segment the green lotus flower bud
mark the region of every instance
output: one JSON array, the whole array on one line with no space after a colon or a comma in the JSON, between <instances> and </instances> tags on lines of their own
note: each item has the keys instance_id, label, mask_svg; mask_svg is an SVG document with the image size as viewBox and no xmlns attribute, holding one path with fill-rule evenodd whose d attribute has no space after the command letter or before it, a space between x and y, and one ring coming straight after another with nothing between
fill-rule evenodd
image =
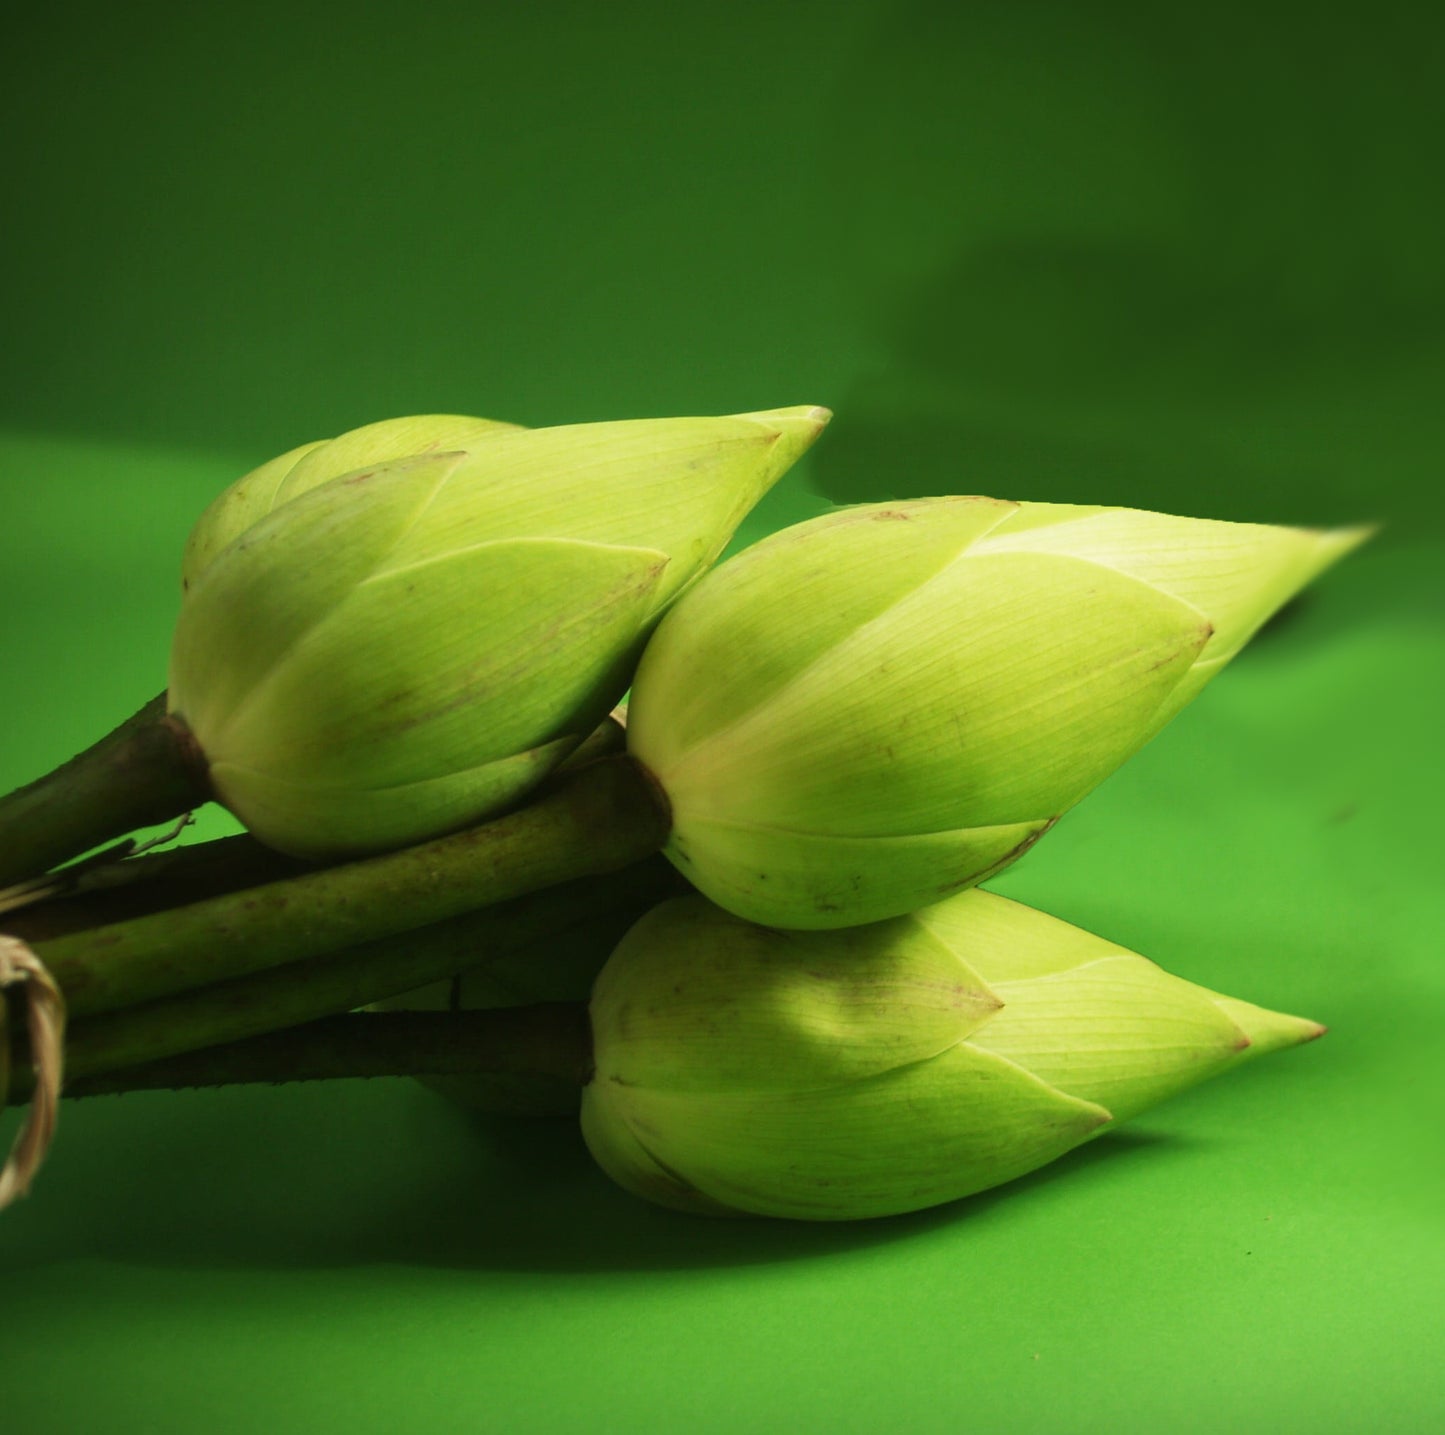
<instances>
[{"instance_id":1,"label":"green lotus flower bud","mask_svg":"<svg viewBox=\"0 0 1445 1435\"><path fill-rule=\"evenodd\" d=\"M827 933L781 932L748 924L695 897L664 903L631 929L600 974L591 1005L596 1072L583 1094L583 1132L598 1163L625 1188L664 1205L697 1212L831 1220L896 1214L959 1198L1033 1171L1115 1123L1245 1058L1311 1039L1324 1028L1215 994L1168 974L1144 958L1012 901L975 889L905 918Z\"/></svg>"},{"instance_id":2,"label":"green lotus flower bud","mask_svg":"<svg viewBox=\"0 0 1445 1435\"><path fill-rule=\"evenodd\" d=\"M187 724L205 757L215 794L266 843L301 856L326 857L403 845L474 822L517 800L575 747L625 691L642 644L664 610L715 558L747 510L822 431L827 410L796 408L724 418L641 421L485 433L470 451L437 451L362 467L285 500L206 561L201 547L176 629L171 660L169 710ZM295 468L326 457L324 446L300 458Z\"/></svg>"},{"instance_id":3,"label":"green lotus flower bud","mask_svg":"<svg viewBox=\"0 0 1445 1435\"><path fill-rule=\"evenodd\" d=\"M753 921L793 928L843 927L908 912L1002 870L1147 740L1223 666L1286 599L1365 536L1364 531L1322 532L1177 518L1132 510L947 498L845 509L773 535L711 575L660 625L638 670L629 710L629 748L668 794L675 823L668 855L714 901Z\"/></svg>"},{"instance_id":4,"label":"green lotus flower bud","mask_svg":"<svg viewBox=\"0 0 1445 1435\"><path fill-rule=\"evenodd\" d=\"M429 453L471 450L488 435L517 431L518 427L492 420L448 415L424 415L381 421L348 432L336 438L302 445L264 464L239 479L214 500L194 526L188 538L182 565L183 589L188 589L221 550L279 505L330 480L369 466Z\"/></svg>"}]
</instances>

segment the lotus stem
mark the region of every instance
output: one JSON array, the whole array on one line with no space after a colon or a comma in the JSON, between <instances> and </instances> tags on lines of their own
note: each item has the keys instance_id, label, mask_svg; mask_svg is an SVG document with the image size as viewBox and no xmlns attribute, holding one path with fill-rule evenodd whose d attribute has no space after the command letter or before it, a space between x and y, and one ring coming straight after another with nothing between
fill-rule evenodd
<instances>
[{"instance_id":1,"label":"lotus stem","mask_svg":"<svg viewBox=\"0 0 1445 1435\"><path fill-rule=\"evenodd\" d=\"M573 928L585 927L602 950L609 950L646 911L681 888L681 882L662 859L653 859L604 877L587 878L399 936L372 941L326 959L298 963L72 1023L66 1043L67 1079L86 1077L301 1024L386 999L465 971L519 972L546 965L549 945ZM23 1099L30 1088L29 1068L19 1065L12 1076L12 1100Z\"/></svg>"},{"instance_id":2,"label":"lotus stem","mask_svg":"<svg viewBox=\"0 0 1445 1435\"><path fill-rule=\"evenodd\" d=\"M279 967L427 925L582 876L615 872L661 849L669 821L647 777L624 755L597 761L570 774L534 804L493 822L395 853L318 871L43 943L36 947L77 1018L145 1003L191 989Z\"/></svg>"},{"instance_id":3,"label":"lotus stem","mask_svg":"<svg viewBox=\"0 0 1445 1435\"><path fill-rule=\"evenodd\" d=\"M0 929L33 944L128 920L311 871L311 865L272 851L245 833L151 853L78 864L0 892Z\"/></svg>"},{"instance_id":4,"label":"lotus stem","mask_svg":"<svg viewBox=\"0 0 1445 1435\"><path fill-rule=\"evenodd\" d=\"M355 1013L334 1016L289 1029L70 1082L65 1093L70 1098L131 1091L392 1076L431 1077L464 1076L472 1080L474 1104L484 1092L486 1109L509 1115L560 1115L576 1110L579 1089L590 1076L591 1046L586 1007L581 1003L551 1003L484 1011Z\"/></svg>"},{"instance_id":5,"label":"lotus stem","mask_svg":"<svg viewBox=\"0 0 1445 1435\"><path fill-rule=\"evenodd\" d=\"M182 815L211 798L204 762L186 726L168 715L163 693L101 740L54 771L0 799L0 887L34 877L105 842Z\"/></svg>"}]
</instances>

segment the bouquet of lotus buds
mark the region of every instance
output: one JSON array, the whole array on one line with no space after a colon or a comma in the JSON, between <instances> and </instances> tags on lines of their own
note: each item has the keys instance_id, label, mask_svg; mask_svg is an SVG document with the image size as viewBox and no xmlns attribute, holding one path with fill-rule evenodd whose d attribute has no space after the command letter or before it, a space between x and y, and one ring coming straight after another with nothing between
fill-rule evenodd
<instances>
[{"instance_id":1,"label":"bouquet of lotus buds","mask_svg":"<svg viewBox=\"0 0 1445 1435\"><path fill-rule=\"evenodd\" d=\"M953 497L850 507L778 532L710 571L743 517L825 428L826 409L799 407L720 418L601 423L534 430L449 415L387 421L288 452L239 480L202 515L188 542L166 693L72 762L0 801L0 1074L0 1100L27 1106L0 1200L24 1192L53 1129L59 1094L404 1073L495 1113L577 1113L596 1161L628 1190L684 1210L841 1220L918 1209L1012 1180L1188 1085L1323 1029L1177 979L1140 956L978 887L1020 857L1201 690L1283 603L1366 536L1180 518L1134 510ZM231 809L249 835L158 852L104 846L212 800Z\"/></svg>"}]
</instances>

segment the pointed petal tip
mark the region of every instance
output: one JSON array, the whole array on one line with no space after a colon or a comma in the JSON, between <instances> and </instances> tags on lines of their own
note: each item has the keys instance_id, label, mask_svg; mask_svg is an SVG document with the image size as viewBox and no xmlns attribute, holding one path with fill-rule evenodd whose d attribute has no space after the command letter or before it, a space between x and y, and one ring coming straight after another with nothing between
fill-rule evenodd
<instances>
[{"instance_id":1,"label":"pointed petal tip","mask_svg":"<svg viewBox=\"0 0 1445 1435\"><path fill-rule=\"evenodd\" d=\"M1215 1001L1244 1033L1246 1040L1240 1051L1250 1058L1313 1041L1325 1034L1327 1028L1316 1021L1266 1009L1236 999L1216 996Z\"/></svg>"},{"instance_id":2,"label":"pointed petal tip","mask_svg":"<svg viewBox=\"0 0 1445 1435\"><path fill-rule=\"evenodd\" d=\"M1343 556L1376 537L1385 526L1382 522L1367 522L1339 528L1316 530L1321 549L1337 557Z\"/></svg>"},{"instance_id":3,"label":"pointed petal tip","mask_svg":"<svg viewBox=\"0 0 1445 1435\"><path fill-rule=\"evenodd\" d=\"M831 411L823 407L804 405L767 411L762 411L736 416L756 423L763 429L767 455L761 479L765 490L774 483L808 451L831 419Z\"/></svg>"},{"instance_id":4,"label":"pointed petal tip","mask_svg":"<svg viewBox=\"0 0 1445 1435\"><path fill-rule=\"evenodd\" d=\"M1366 523L1342 528L1307 530L1314 538L1314 546L1307 569L1298 586L1303 587L1378 534L1383 526L1379 523Z\"/></svg>"},{"instance_id":5,"label":"pointed petal tip","mask_svg":"<svg viewBox=\"0 0 1445 1435\"><path fill-rule=\"evenodd\" d=\"M777 437L785 435L805 438L810 443L828 424L833 416L832 411L826 407L814 405L799 405L770 410L749 412L738 416L761 424L774 430Z\"/></svg>"},{"instance_id":6,"label":"pointed petal tip","mask_svg":"<svg viewBox=\"0 0 1445 1435\"><path fill-rule=\"evenodd\" d=\"M1260 1045L1261 1052L1269 1052L1312 1042L1325 1035L1328 1029L1325 1025L1310 1019L1274 1012L1270 1030L1266 1032L1255 1032L1255 1039Z\"/></svg>"}]
</instances>

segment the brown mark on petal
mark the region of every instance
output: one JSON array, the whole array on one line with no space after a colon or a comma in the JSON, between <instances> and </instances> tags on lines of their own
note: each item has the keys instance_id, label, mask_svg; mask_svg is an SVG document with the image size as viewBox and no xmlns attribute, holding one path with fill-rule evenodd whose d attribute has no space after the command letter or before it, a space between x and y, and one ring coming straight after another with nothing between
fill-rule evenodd
<instances>
[{"instance_id":1,"label":"brown mark on petal","mask_svg":"<svg viewBox=\"0 0 1445 1435\"><path fill-rule=\"evenodd\" d=\"M1028 835L994 862L982 870L942 884L937 890L943 893L949 893L960 889L977 885L998 874L1027 853L1059 820L1060 814L1051 817L1040 827Z\"/></svg>"},{"instance_id":2,"label":"brown mark on petal","mask_svg":"<svg viewBox=\"0 0 1445 1435\"><path fill-rule=\"evenodd\" d=\"M1215 631L1212 623L1206 622L1195 630L1192 636L1177 647L1171 649L1151 664L1146 671L1153 672L1173 663L1181 652L1193 651L1197 655L1204 650Z\"/></svg>"},{"instance_id":3,"label":"brown mark on petal","mask_svg":"<svg viewBox=\"0 0 1445 1435\"><path fill-rule=\"evenodd\" d=\"M670 836L673 828L673 810L670 796L659 778L633 754L625 754L629 764L635 771L661 817ZM674 851L684 861L690 861L683 842L673 838Z\"/></svg>"}]
</instances>

